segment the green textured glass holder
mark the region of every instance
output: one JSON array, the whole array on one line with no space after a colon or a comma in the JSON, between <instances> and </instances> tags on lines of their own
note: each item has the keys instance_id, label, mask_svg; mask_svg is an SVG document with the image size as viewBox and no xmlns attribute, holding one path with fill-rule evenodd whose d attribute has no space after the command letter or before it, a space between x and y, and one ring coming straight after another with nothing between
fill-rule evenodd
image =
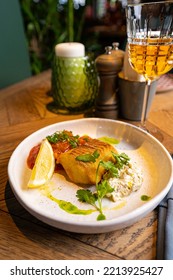
<instances>
[{"instance_id":1,"label":"green textured glass holder","mask_svg":"<svg viewBox=\"0 0 173 280\"><path fill-rule=\"evenodd\" d=\"M96 98L98 93L98 77L96 69L95 62L93 58L89 56L73 58L55 57L53 62L52 73L52 93L53 101L46 106L51 111L55 113L68 114L76 114L85 112L89 110L94 107Z\"/></svg>"}]
</instances>

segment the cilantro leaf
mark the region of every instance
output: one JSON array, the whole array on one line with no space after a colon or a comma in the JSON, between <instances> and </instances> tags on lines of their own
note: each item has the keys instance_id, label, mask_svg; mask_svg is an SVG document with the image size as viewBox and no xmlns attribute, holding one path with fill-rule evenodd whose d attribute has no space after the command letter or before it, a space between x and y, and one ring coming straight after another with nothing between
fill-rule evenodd
<instances>
[{"instance_id":1,"label":"cilantro leaf","mask_svg":"<svg viewBox=\"0 0 173 280\"><path fill-rule=\"evenodd\" d=\"M46 137L49 142L52 143L57 143L58 141L58 137L57 133L54 133L54 134Z\"/></svg>"},{"instance_id":2,"label":"cilantro leaf","mask_svg":"<svg viewBox=\"0 0 173 280\"><path fill-rule=\"evenodd\" d=\"M97 199L95 195L96 194L93 194L90 190L86 189L80 189L78 190L76 195L79 201L88 203L92 205L95 205L95 203Z\"/></svg>"},{"instance_id":3,"label":"cilantro leaf","mask_svg":"<svg viewBox=\"0 0 173 280\"><path fill-rule=\"evenodd\" d=\"M94 158L97 159L100 155L98 151L96 149L93 154Z\"/></svg>"},{"instance_id":4,"label":"cilantro leaf","mask_svg":"<svg viewBox=\"0 0 173 280\"><path fill-rule=\"evenodd\" d=\"M92 193L90 190L86 189L79 189L76 194L76 198L77 197L79 201L88 203L95 207L100 213L97 218L97 220L105 220L106 218L104 214L103 215L102 204L102 199L107 195L105 194L110 193L114 190L109 184L106 180L105 180L96 186L96 193ZM95 203L98 202L98 204Z\"/></svg>"},{"instance_id":5,"label":"cilantro leaf","mask_svg":"<svg viewBox=\"0 0 173 280\"><path fill-rule=\"evenodd\" d=\"M84 162L95 162L95 159L93 155L91 154L82 154L84 155L80 155L75 158L76 160Z\"/></svg>"},{"instance_id":6,"label":"cilantro leaf","mask_svg":"<svg viewBox=\"0 0 173 280\"><path fill-rule=\"evenodd\" d=\"M78 190L77 193L78 200L82 202L86 202L92 205L99 211L99 216L98 214L97 220L105 220L106 218L104 214L103 215L102 202L103 198L109 193L113 192L115 190L110 185L108 181L109 178L114 177L118 177L119 175L119 171L123 166L128 164L130 159L125 153L117 154L116 155L113 151L112 153L114 158L115 158L115 162L109 161L99 161L96 172L96 193L93 193L89 190ZM77 160L87 161L91 161L95 162L96 158L98 158L99 154L97 150L92 154L86 154L76 157ZM102 167L105 169L105 173L101 182L98 182L98 178L99 170L100 167Z\"/></svg>"},{"instance_id":7,"label":"cilantro leaf","mask_svg":"<svg viewBox=\"0 0 173 280\"><path fill-rule=\"evenodd\" d=\"M98 197L101 199L106 196L106 194L113 192L114 188L111 187L107 180L103 180L101 183L96 186L97 192Z\"/></svg>"},{"instance_id":8,"label":"cilantro leaf","mask_svg":"<svg viewBox=\"0 0 173 280\"><path fill-rule=\"evenodd\" d=\"M69 143L72 147L73 148L77 147L78 143L78 141L79 135L73 136L72 132L63 130L64 131L56 132L53 134L46 137L49 142L55 144L59 142L61 142L68 141Z\"/></svg>"},{"instance_id":9,"label":"cilantro leaf","mask_svg":"<svg viewBox=\"0 0 173 280\"><path fill-rule=\"evenodd\" d=\"M95 162L96 160L100 155L98 151L96 150L92 153L94 154L83 154L76 157L75 159L79 161L86 162Z\"/></svg>"},{"instance_id":10,"label":"cilantro leaf","mask_svg":"<svg viewBox=\"0 0 173 280\"><path fill-rule=\"evenodd\" d=\"M101 160L100 165L104 167L107 172L104 174L104 179L108 179L112 177L118 177L118 170L114 163L110 161L102 161Z\"/></svg>"},{"instance_id":11,"label":"cilantro leaf","mask_svg":"<svg viewBox=\"0 0 173 280\"><path fill-rule=\"evenodd\" d=\"M119 154L115 154L113 151L112 153L116 161L115 166L119 169L120 169L124 166L122 165L127 165L129 162L130 158L124 153Z\"/></svg>"}]
</instances>

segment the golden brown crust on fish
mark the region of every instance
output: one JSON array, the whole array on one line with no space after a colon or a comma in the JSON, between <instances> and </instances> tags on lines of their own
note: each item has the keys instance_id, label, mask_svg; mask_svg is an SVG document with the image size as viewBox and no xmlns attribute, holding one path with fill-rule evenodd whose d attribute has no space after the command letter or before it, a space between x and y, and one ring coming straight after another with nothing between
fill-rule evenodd
<instances>
[{"instance_id":1,"label":"golden brown crust on fish","mask_svg":"<svg viewBox=\"0 0 173 280\"><path fill-rule=\"evenodd\" d=\"M64 153L60 155L60 162L67 174L71 181L75 183L86 184L95 184L96 182L96 171L100 160L108 161L109 160L114 160L113 155L112 157L112 152L117 153L116 149L111 145L97 139L89 139L89 141L87 141L85 145L79 146ZM86 154L91 154L91 155L96 151L98 151L99 155L95 162L85 162L77 160L76 159L77 156L85 155ZM100 181L104 171L103 167L100 167L99 170L98 177L98 181Z\"/></svg>"}]
</instances>

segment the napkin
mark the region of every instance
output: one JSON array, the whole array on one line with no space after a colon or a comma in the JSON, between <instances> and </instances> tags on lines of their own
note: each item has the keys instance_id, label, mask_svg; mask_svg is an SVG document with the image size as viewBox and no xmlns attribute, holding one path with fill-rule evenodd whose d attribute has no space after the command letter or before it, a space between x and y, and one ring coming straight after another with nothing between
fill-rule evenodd
<instances>
[{"instance_id":1,"label":"napkin","mask_svg":"<svg viewBox=\"0 0 173 280\"><path fill-rule=\"evenodd\" d=\"M158 216L158 229L157 248L157 259L160 260L173 260L173 184L172 186L166 197L162 200L158 207L159 207Z\"/></svg>"}]
</instances>

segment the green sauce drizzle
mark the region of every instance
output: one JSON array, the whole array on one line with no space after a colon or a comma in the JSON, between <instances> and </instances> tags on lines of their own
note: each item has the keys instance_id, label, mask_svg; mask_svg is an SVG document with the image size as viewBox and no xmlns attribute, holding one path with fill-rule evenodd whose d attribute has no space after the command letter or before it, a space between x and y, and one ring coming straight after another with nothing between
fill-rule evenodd
<instances>
[{"instance_id":1,"label":"green sauce drizzle","mask_svg":"<svg viewBox=\"0 0 173 280\"><path fill-rule=\"evenodd\" d=\"M119 139L118 141L117 139L105 136L98 138L100 140L107 143L112 144L118 144L119 143Z\"/></svg>"},{"instance_id":2,"label":"green sauce drizzle","mask_svg":"<svg viewBox=\"0 0 173 280\"><path fill-rule=\"evenodd\" d=\"M97 221L106 220L106 218L104 214L100 213L97 217Z\"/></svg>"},{"instance_id":3,"label":"green sauce drizzle","mask_svg":"<svg viewBox=\"0 0 173 280\"><path fill-rule=\"evenodd\" d=\"M60 200L54 197L50 194L48 194L47 197L53 201L58 204L61 209L71 214L84 215L88 215L94 212L96 210L90 209L86 210L82 209L80 209L76 206L74 205L70 202L64 200Z\"/></svg>"},{"instance_id":4,"label":"green sauce drizzle","mask_svg":"<svg viewBox=\"0 0 173 280\"><path fill-rule=\"evenodd\" d=\"M151 197L146 195L142 195L141 198L142 201L147 201L151 199Z\"/></svg>"}]
</instances>

